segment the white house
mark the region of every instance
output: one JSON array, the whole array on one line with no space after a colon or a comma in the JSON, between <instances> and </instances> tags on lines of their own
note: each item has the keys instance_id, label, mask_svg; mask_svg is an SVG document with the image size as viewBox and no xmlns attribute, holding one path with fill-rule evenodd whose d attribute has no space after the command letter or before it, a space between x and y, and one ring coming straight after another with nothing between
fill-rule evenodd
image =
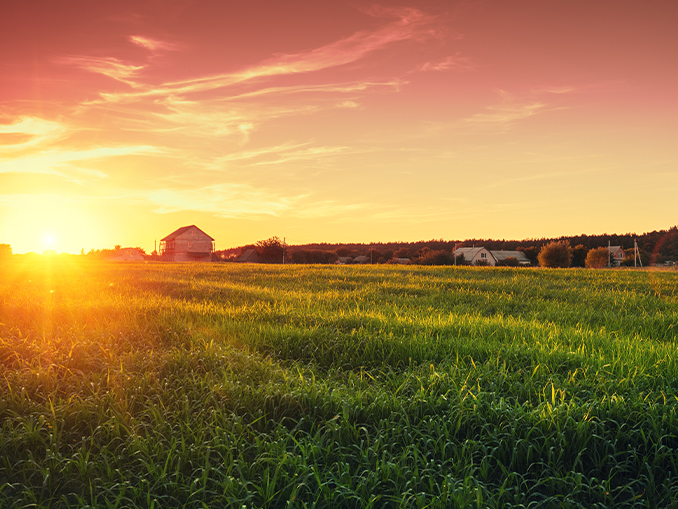
<instances>
[{"instance_id":1,"label":"white house","mask_svg":"<svg viewBox=\"0 0 678 509\"><path fill-rule=\"evenodd\" d=\"M454 253L455 257L463 255L465 263L471 264L472 265L485 264L493 266L497 263L491 252L483 247L462 247L456 249Z\"/></svg>"}]
</instances>

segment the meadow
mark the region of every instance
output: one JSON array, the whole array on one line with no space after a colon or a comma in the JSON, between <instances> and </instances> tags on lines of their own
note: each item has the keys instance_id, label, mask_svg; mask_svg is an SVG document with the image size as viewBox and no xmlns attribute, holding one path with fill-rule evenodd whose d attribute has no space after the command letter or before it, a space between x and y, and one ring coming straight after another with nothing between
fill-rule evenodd
<instances>
[{"instance_id":1,"label":"meadow","mask_svg":"<svg viewBox=\"0 0 678 509\"><path fill-rule=\"evenodd\" d=\"M45 257L24 262L16 256L0 265L0 507L190 507L464 508L469 507L678 507L678 271L512 269L457 267L240 265L228 264L117 264Z\"/></svg>"}]
</instances>

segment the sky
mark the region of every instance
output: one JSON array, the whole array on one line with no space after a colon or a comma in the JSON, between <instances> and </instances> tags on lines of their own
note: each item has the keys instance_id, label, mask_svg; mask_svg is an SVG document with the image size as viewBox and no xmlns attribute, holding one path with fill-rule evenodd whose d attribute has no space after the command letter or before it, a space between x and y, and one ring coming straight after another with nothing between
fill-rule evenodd
<instances>
[{"instance_id":1,"label":"sky","mask_svg":"<svg viewBox=\"0 0 678 509\"><path fill-rule=\"evenodd\" d=\"M427 0L379 2L298 0L241 2L186 0L92 2L88 0L8 0L0 17L0 243L10 244L15 253L54 251L75 253L119 245L153 250L156 242L179 227L195 224L215 239L219 250L277 236L290 244L406 241L471 238L522 239L584 234L646 232L678 224L678 3L674 0Z\"/></svg>"}]
</instances>

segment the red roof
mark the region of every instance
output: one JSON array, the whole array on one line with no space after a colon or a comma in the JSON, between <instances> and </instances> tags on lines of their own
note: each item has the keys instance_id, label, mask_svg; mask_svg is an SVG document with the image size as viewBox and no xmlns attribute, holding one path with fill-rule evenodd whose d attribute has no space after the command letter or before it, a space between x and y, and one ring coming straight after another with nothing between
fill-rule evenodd
<instances>
[{"instance_id":1,"label":"red roof","mask_svg":"<svg viewBox=\"0 0 678 509\"><path fill-rule=\"evenodd\" d=\"M172 240L191 229L194 228L213 241L216 240L194 225L182 227L173 232L167 236L161 239L161 241L165 241Z\"/></svg>"}]
</instances>

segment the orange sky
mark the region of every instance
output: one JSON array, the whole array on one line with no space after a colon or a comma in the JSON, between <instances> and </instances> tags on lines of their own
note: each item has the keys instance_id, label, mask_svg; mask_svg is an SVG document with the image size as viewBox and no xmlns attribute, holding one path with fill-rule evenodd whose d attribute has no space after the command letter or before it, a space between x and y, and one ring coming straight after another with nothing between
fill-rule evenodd
<instances>
[{"instance_id":1,"label":"orange sky","mask_svg":"<svg viewBox=\"0 0 678 509\"><path fill-rule=\"evenodd\" d=\"M678 1L572 0L566 2L535 0L372 2L264 1L233 2L189 0L92 2L80 1L11 0L3 3L0 34L0 243L10 243L16 253L49 249L67 253L122 244L152 250L155 242L180 226L196 224L216 239L217 249L238 246L277 235L289 243L397 241L483 237L517 239L580 234L643 232L678 224Z\"/></svg>"}]
</instances>

